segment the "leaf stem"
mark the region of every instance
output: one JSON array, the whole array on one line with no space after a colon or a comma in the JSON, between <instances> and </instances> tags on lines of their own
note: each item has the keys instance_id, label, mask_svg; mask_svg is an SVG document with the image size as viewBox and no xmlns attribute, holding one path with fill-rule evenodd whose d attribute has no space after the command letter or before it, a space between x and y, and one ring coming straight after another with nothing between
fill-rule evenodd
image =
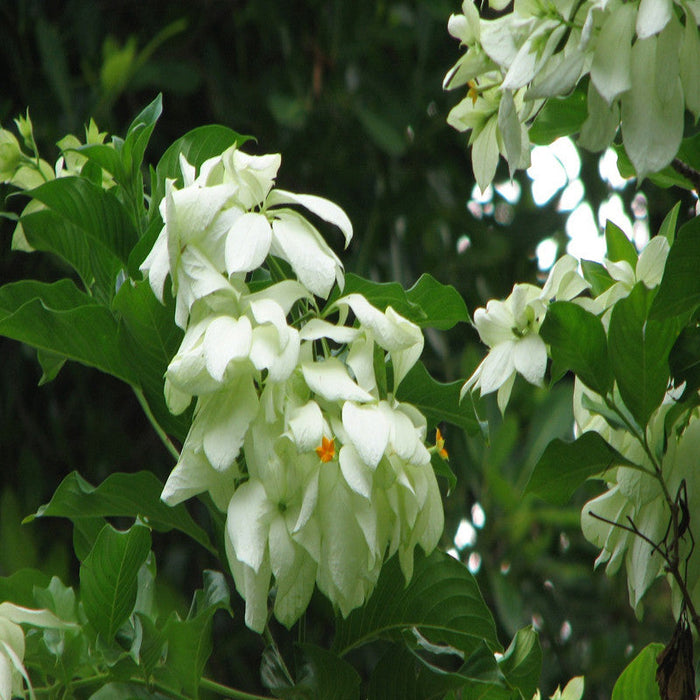
<instances>
[{"instance_id":1,"label":"leaf stem","mask_svg":"<svg viewBox=\"0 0 700 700\"><path fill-rule=\"evenodd\" d=\"M179 460L180 455L178 451L172 443L167 435L156 419L152 412L143 392L139 386L132 385L132 388L137 399L152 426L166 448L176 461Z\"/></svg>"}]
</instances>

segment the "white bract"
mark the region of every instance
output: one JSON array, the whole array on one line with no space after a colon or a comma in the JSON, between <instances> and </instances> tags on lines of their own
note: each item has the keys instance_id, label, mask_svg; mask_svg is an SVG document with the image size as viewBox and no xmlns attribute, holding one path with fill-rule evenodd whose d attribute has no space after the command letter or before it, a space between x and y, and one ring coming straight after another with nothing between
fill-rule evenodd
<instances>
[{"instance_id":1,"label":"white bract","mask_svg":"<svg viewBox=\"0 0 700 700\"><path fill-rule=\"evenodd\" d=\"M529 382L539 386L543 381L547 363L547 348L539 333L549 303L553 300L569 300L583 291L588 285L577 271L578 262L571 256L567 255L559 260L552 269L543 289L529 284L516 284L511 294L505 301L490 300L485 308L475 310L473 321L482 341L490 348L490 352L463 386L461 393L462 398L468 391L479 388L482 396L498 390L497 402L501 411L505 411L518 372Z\"/></svg>"},{"instance_id":2,"label":"white bract","mask_svg":"<svg viewBox=\"0 0 700 700\"><path fill-rule=\"evenodd\" d=\"M625 563L630 603L633 608L638 609L644 595L654 581L665 573L665 560L651 543L661 543L665 536L672 538L671 512L659 480L654 474L653 466L638 441L632 440L626 431L611 431L605 437L624 458L646 470L624 466L613 466L606 471L607 491L584 505L581 516L583 535L602 550L595 565L606 564L606 572L611 576ZM696 461L700 448L700 423L697 412L693 412L686 427L677 439L669 440L661 464L662 475L670 496L686 498L688 503L695 503L700 494L700 481L697 477ZM664 430L666 417L673 404L669 401L663 404L651 418L647 430L647 437L651 451L658 454L665 439ZM690 557L687 580L691 583L689 592L695 606L700 605L699 565L696 557ZM690 556L693 536L696 540L700 535L697 522L690 517L690 533L686 533L680 544L681 561ZM675 579L669 576L675 612L679 613L682 598ZM631 522L644 537L640 537L629 530Z\"/></svg>"},{"instance_id":3,"label":"white bract","mask_svg":"<svg viewBox=\"0 0 700 700\"><path fill-rule=\"evenodd\" d=\"M512 11L492 20L481 20L473 2L465 0L461 15L451 15L447 29L467 50L445 76L444 87L449 90L467 84L469 94L450 112L447 123L462 131L471 129L472 162L477 183L483 191L495 174L499 153L505 156L512 171L527 166L528 129L531 118L536 116L543 99L568 96L582 78L589 74L588 117L581 129L580 144L592 150L602 150L610 144L621 124L624 147L640 179L669 165L678 150L682 136L685 108L697 118L700 114L700 8L697 3L666 0L594 0L554 2L547 0L516 0ZM494 6L503 10L507 4L499 2Z\"/></svg>"},{"instance_id":4,"label":"white bract","mask_svg":"<svg viewBox=\"0 0 700 700\"><path fill-rule=\"evenodd\" d=\"M60 629L66 629L74 626L61 620L48 610L38 610L26 608L7 602L1 602L0 607L0 700L10 700L14 697L24 697L23 681L31 688L29 679L23 664L25 649L25 642L24 631L20 625L27 624L37 627Z\"/></svg>"}]
</instances>

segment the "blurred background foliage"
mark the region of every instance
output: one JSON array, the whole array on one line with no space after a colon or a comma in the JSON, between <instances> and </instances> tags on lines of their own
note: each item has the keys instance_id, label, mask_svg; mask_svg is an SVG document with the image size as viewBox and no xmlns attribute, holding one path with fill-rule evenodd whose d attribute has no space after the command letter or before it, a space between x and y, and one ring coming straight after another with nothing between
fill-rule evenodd
<instances>
[{"instance_id":1,"label":"blurred background foliage","mask_svg":"<svg viewBox=\"0 0 700 700\"><path fill-rule=\"evenodd\" d=\"M91 115L102 130L122 135L133 116L159 92L164 94L164 110L146 158L155 164L167 145L194 126L217 122L258 138L247 150L283 153L279 185L290 190L320 194L341 204L355 225L355 238L343 258L347 270L380 281L396 280L409 287L424 271L458 288L472 311L489 299L507 296L514 282L542 279L535 253L540 242L550 238L560 254L566 250L568 212L559 210L557 195L538 207L527 173L516 174L516 196L476 193L464 137L446 126L445 117L459 96L442 92L442 77L458 56L457 43L446 33L447 18L459 9L457 0L310 0L281 3L270 0L171 0L164 2L15 0L0 3L0 64L4 87L0 94L0 120L5 128L29 106L42 156L55 160L55 142L68 132L80 136ZM526 385L519 379L505 420L489 400L480 409L490 422L490 442L449 429L446 442L459 484L446 500L447 522L443 545L469 565L496 617L504 644L523 624L535 624L545 651L541 688L548 693L574 675L586 674L588 698L605 698L625 664L649 641L667 641L673 627L663 583L650 591L643 625L636 622L629 608L624 580L592 571L596 551L582 539L579 527L580 506L598 491L595 483L580 491L568 508L555 508L521 494L535 462L551 437L572 435L571 388L564 383L551 392ZM75 583L70 526L58 521L19 525L22 518L48 499L62 478L75 468L94 484L113 472L151 469L163 479L173 466L127 387L82 366L67 365L53 382L37 388L41 372L32 350L0 338L0 443L4 464L0 497L0 575L31 565ZM220 681L261 692L259 662L264 642L243 628L240 601L236 600L234 621L219 617L210 674ZM185 542L160 536L154 541L168 605L181 605L201 583L201 570L217 564ZM424 358L434 375L445 382L468 377L484 352L473 329L464 326L447 333L429 333ZM1 223L0 279L3 283L26 277L52 281L65 274L55 259L10 252L11 222ZM689 216L694 203L686 192L630 184L617 192L629 217L641 190L647 195L643 218L653 233L674 201L682 200L681 221ZM593 213L612 193L598 172L599 155L581 152L580 178ZM331 611L319 595L307 616L307 636L312 641L329 641ZM294 637L279 634L283 652ZM17 210L22 202L9 198L6 205ZM504 169L496 181L509 180Z\"/></svg>"}]
</instances>

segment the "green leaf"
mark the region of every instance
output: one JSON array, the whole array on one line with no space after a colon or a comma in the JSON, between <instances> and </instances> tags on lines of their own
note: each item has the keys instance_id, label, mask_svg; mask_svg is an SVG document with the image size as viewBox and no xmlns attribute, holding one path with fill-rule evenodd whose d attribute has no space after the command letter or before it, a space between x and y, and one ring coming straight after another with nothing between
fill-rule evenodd
<instances>
[{"instance_id":1,"label":"green leaf","mask_svg":"<svg viewBox=\"0 0 700 700\"><path fill-rule=\"evenodd\" d=\"M612 310L608 332L608 350L612 367L622 399L641 427L645 426L654 410L659 406L665 395L669 379L668 357L679 331L677 319L647 320L648 312L655 291L649 290L642 283L638 283L627 297L618 301Z\"/></svg>"},{"instance_id":2,"label":"green leaf","mask_svg":"<svg viewBox=\"0 0 700 700\"><path fill-rule=\"evenodd\" d=\"M9 576L5 577L0 577L0 601L8 601L24 607L35 608L36 604L34 593L35 588L46 588L50 582L50 577L46 574L38 570L32 569L22 569Z\"/></svg>"},{"instance_id":3,"label":"green leaf","mask_svg":"<svg viewBox=\"0 0 700 700\"><path fill-rule=\"evenodd\" d=\"M627 700L631 698L635 700L659 700L659 690L655 679L657 667L656 657L663 649L665 645L658 643L653 643L646 646L628 665L622 673L615 684L612 694L612 700Z\"/></svg>"},{"instance_id":4,"label":"green leaf","mask_svg":"<svg viewBox=\"0 0 700 700\"><path fill-rule=\"evenodd\" d=\"M695 326L684 328L678 337L669 355L669 365L675 386L680 386L683 382L687 383L683 394L689 396L700 387L700 328Z\"/></svg>"},{"instance_id":5,"label":"green leaf","mask_svg":"<svg viewBox=\"0 0 700 700\"><path fill-rule=\"evenodd\" d=\"M447 495L449 496L454 489L457 483L457 478L448 461L444 459L437 453L433 453L431 457L431 464L436 475L443 477L447 480L448 488Z\"/></svg>"},{"instance_id":6,"label":"green leaf","mask_svg":"<svg viewBox=\"0 0 700 700\"><path fill-rule=\"evenodd\" d=\"M94 299L108 306L116 290L115 280L123 266L122 261L106 247L89 239L74 225L51 210L44 209L24 216L22 220L23 230L28 241L36 250L50 252L61 258L79 274L85 288L93 292Z\"/></svg>"},{"instance_id":7,"label":"green leaf","mask_svg":"<svg viewBox=\"0 0 700 700\"><path fill-rule=\"evenodd\" d=\"M552 98L546 101L545 105L539 113L529 131L529 138L532 143L538 145L548 145L558 138L564 136L568 136L578 132L587 117L587 89L585 85L580 85L572 94L564 99Z\"/></svg>"},{"instance_id":8,"label":"green leaf","mask_svg":"<svg viewBox=\"0 0 700 700\"><path fill-rule=\"evenodd\" d=\"M197 698L199 690L199 683L204 668L212 650L211 627L213 615L219 608L229 609L228 587L223 582L223 575L218 572L204 571L205 589L195 594L193 605L187 620L181 620L176 613L172 613L163 629L168 645L167 659L163 672L170 678L176 681L183 690ZM225 588L226 594L221 596Z\"/></svg>"},{"instance_id":9,"label":"green leaf","mask_svg":"<svg viewBox=\"0 0 700 700\"><path fill-rule=\"evenodd\" d=\"M345 283L342 293L336 288L329 300L328 305L345 295L356 293L363 295L371 304L383 312L389 305L401 315L419 325L423 325L427 320L427 315L419 305L408 298L406 290L397 282L381 283L371 281L349 272L345 277Z\"/></svg>"},{"instance_id":10,"label":"green leaf","mask_svg":"<svg viewBox=\"0 0 700 700\"><path fill-rule=\"evenodd\" d=\"M396 393L397 399L414 405L420 409L427 418L428 425L432 427L443 421L450 423L467 431L472 434L476 434L480 430L480 426L468 401L460 402L460 393L463 382L441 383L432 378L422 363L418 362L408 373L401 383Z\"/></svg>"},{"instance_id":11,"label":"green leaf","mask_svg":"<svg viewBox=\"0 0 700 700\"><path fill-rule=\"evenodd\" d=\"M607 220L605 230L605 235L607 250L606 256L609 261L616 262L624 260L630 264L633 270L636 268L638 257L636 249L634 245L621 228L609 220Z\"/></svg>"},{"instance_id":12,"label":"green leaf","mask_svg":"<svg viewBox=\"0 0 700 700\"><path fill-rule=\"evenodd\" d=\"M153 101L138 114L131 124L127 132L123 147L123 151L128 154L131 161L131 167L134 174L139 171L144 157L145 151L156 123L162 113L162 94L159 94Z\"/></svg>"},{"instance_id":13,"label":"green leaf","mask_svg":"<svg viewBox=\"0 0 700 700\"><path fill-rule=\"evenodd\" d=\"M74 149L67 150L74 150L87 158L112 176L116 182L124 186L127 181L127 175L124 169L120 153L115 149L114 145L108 144L86 144Z\"/></svg>"},{"instance_id":14,"label":"green leaf","mask_svg":"<svg viewBox=\"0 0 700 700\"><path fill-rule=\"evenodd\" d=\"M510 685L519 690L525 698L531 698L537 690L542 666L542 652L539 641L539 637L533 627L529 626L519 630L506 651L498 666Z\"/></svg>"},{"instance_id":15,"label":"green leaf","mask_svg":"<svg viewBox=\"0 0 700 700\"><path fill-rule=\"evenodd\" d=\"M406 293L407 300L421 308L427 319L418 325L425 327L431 327L440 330L447 330L461 322L469 322L470 316L463 298L452 285L443 285L429 274L425 273L418 280Z\"/></svg>"},{"instance_id":16,"label":"green leaf","mask_svg":"<svg viewBox=\"0 0 700 700\"><path fill-rule=\"evenodd\" d=\"M404 290L402 286L396 282L382 283L374 282L349 272L345 278L345 284L342 293L336 289L329 300L329 305L342 296L353 293L360 293L374 306L384 312L389 305L402 316L422 327L430 327L445 331L460 322L469 322L469 313L463 299L454 287L442 284L429 274L423 274L409 290Z\"/></svg>"},{"instance_id":17,"label":"green leaf","mask_svg":"<svg viewBox=\"0 0 700 700\"><path fill-rule=\"evenodd\" d=\"M151 541L149 529L142 524L134 524L128 531L118 531L108 524L103 528L93 548L80 567L81 596L86 616L91 623L107 641L111 641L120 627L127 619L133 610L137 595L137 582L138 572L150 551Z\"/></svg>"},{"instance_id":18,"label":"green leaf","mask_svg":"<svg viewBox=\"0 0 700 700\"><path fill-rule=\"evenodd\" d=\"M42 350L58 354L108 373L130 384L135 384L137 380L132 368L127 365L120 347L120 334L116 321L107 309L79 290L72 281L66 279L51 284L25 280L0 287L0 334Z\"/></svg>"},{"instance_id":19,"label":"green leaf","mask_svg":"<svg viewBox=\"0 0 700 700\"><path fill-rule=\"evenodd\" d=\"M45 350L39 349L37 352L37 359L42 369L42 375L38 383L39 387L54 380L62 368L66 361L66 357L62 355Z\"/></svg>"},{"instance_id":20,"label":"green leaf","mask_svg":"<svg viewBox=\"0 0 700 700\"><path fill-rule=\"evenodd\" d=\"M475 579L464 565L446 554L437 550L427 557L417 550L415 557L414 573L410 582L406 586L396 556L385 564L374 592L366 605L352 612L345 620L337 619L333 648L341 657L352 649L379 638L399 638L404 631L416 627L421 635L433 644L447 644L469 655L484 641L492 650L500 650L493 618L482 597Z\"/></svg>"},{"instance_id":21,"label":"green leaf","mask_svg":"<svg viewBox=\"0 0 700 700\"><path fill-rule=\"evenodd\" d=\"M461 689L470 682L468 678L462 676L458 673L450 673L423 663L403 645L391 645L379 660L370 677L367 700L437 700L443 698L448 691Z\"/></svg>"},{"instance_id":22,"label":"green leaf","mask_svg":"<svg viewBox=\"0 0 700 700\"><path fill-rule=\"evenodd\" d=\"M584 278L591 284L591 291L595 297L601 294L614 284L615 280L610 275L605 267L601 264L597 262L589 260L581 260L581 265Z\"/></svg>"},{"instance_id":23,"label":"green leaf","mask_svg":"<svg viewBox=\"0 0 700 700\"><path fill-rule=\"evenodd\" d=\"M156 531L165 532L175 529L185 533L209 551L214 552L206 532L195 523L182 503L172 508L159 499L164 485L152 472L143 471L134 473L116 473L109 476L95 488L76 472L69 474L59 485L49 503L39 507L36 513L27 517L25 523L39 517L65 517L74 522L105 517L139 517Z\"/></svg>"},{"instance_id":24,"label":"green leaf","mask_svg":"<svg viewBox=\"0 0 700 700\"><path fill-rule=\"evenodd\" d=\"M573 442L565 442L559 439L553 440L547 447L536 465L526 488L526 493L532 493L549 502L558 505L565 505L578 487L589 477L602 473L613 466L631 464L614 449L597 432L586 432Z\"/></svg>"},{"instance_id":25,"label":"green leaf","mask_svg":"<svg viewBox=\"0 0 700 700\"><path fill-rule=\"evenodd\" d=\"M696 217L680 228L669 252L660 286L649 315L649 319L662 319L671 316L691 316L700 304L700 276L697 272L700 268L700 217Z\"/></svg>"},{"instance_id":26,"label":"green leaf","mask_svg":"<svg viewBox=\"0 0 700 700\"><path fill-rule=\"evenodd\" d=\"M652 183L661 188L666 189L676 186L687 190L691 190L695 187L689 180L681 175L670 166L667 166L660 171L655 173L651 173L646 176ZM636 171L627 154L622 143L618 144L611 144L617 155L617 165L620 175L624 178L635 178L637 175Z\"/></svg>"},{"instance_id":27,"label":"green leaf","mask_svg":"<svg viewBox=\"0 0 700 700\"><path fill-rule=\"evenodd\" d=\"M328 650L309 643L303 643L296 646L296 683L292 688L283 690L278 695L286 700L313 700L320 697L326 700L359 700L361 679L356 670L349 664Z\"/></svg>"},{"instance_id":28,"label":"green leaf","mask_svg":"<svg viewBox=\"0 0 700 700\"><path fill-rule=\"evenodd\" d=\"M666 237L670 244L673 244L675 237L676 227L678 215L680 208L680 201L678 201L665 217L658 232L658 235Z\"/></svg>"},{"instance_id":29,"label":"green leaf","mask_svg":"<svg viewBox=\"0 0 700 700\"><path fill-rule=\"evenodd\" d=\"M64 177L44 183L38 187L24 193L42 203L79 230L89 244L104 247L126 264L129 252L137 240L136 232L127 212L112 191L103 189L80 177Z\"/></svg>"},{"instance_id":30,"label":"green leaf","mask_svg":"<svg viewBox=\"0 0 700 700\"><path fill-rule=\"evenodd\" d=\"M168 365L178 348L184 334L174 321L174 304L170 298L164 306L157 300L148 281L134 282L127 280L120 288L114 299L113 308L121 315L123 356L129 365L129 370L137 377L147 402L159 425L169 434L181 441L185 439L191 420L189 411L177 416L171 414L165 402L163 390L163 378Z\"/></svg>"},{"instance_id":31,"label":"green leaf","mask_svg":"<svg viewBox=\"0 0 700 700\"><path fill-rule=\"evenodd\" d=\"M151 204L151 212L156 212L159 203L165 192L165 180L169 178L176 180L178 186L182 186L182 174L180 168L180 153L184 156L191 165L198 169L208 158L217 156L234 144L239 146L246 142L251 137L243 136L227 127L219 125L208 125L193 129L177 140L165 151L156 168L157 177L153 185Z\"/></svg>"},{"instance_id":32,"label":"green leaf","mask_svg":"<svg viewBox=\"0 0 700 700\"><path fill-rule=\"evenodd\" d=\"M157 665L166 658L167 650L167 640L163 631L158 628L150 617L137 612L135 616L141 626L141 636L138 659L140 664L143 668L146 676L150 676Z\"/></svg>"},{"instance_id":33,"label":"green leaf","mask_svg":"<svg viewBox=\"0 0 700 700\"><path fill-rule=\"evenodd\" d=\"M549 307L540 331L541 338L550 345L553 363L553 376L558 379L567 369L575 372L581 380L598 394L605 395L612 387L613 379L608 360L608 352L604 327L598 317L573 302L554 302Z\"/></svg>"}]
</instances>

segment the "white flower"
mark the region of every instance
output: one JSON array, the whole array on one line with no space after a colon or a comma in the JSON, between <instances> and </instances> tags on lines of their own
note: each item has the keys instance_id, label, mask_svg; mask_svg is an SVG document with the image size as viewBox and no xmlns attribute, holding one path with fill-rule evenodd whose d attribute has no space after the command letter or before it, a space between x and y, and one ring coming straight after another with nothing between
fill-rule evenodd
<instances>
[{"instance_id":1,"label":"white flower","mask_svg":"<svg viewBox=\"0 0 700 700\"><path fill-rule=\"evenodd\" d=\"M165 196L160 206L164 226L153 248L139 268L147 274L156 297L162 302L165 278L170 275L176 302L176 323L183 329L186 325L190 310L195 301L213 293L227 290L230 285L223 273L223 258L225 238L235 220L243 214L242 210L230 205L236 189L230 185L221 185L213 187L202 187L196 182L180 190L176 189L172 182L168 182ZM188 172L189 164L181 157L182 172Z\"/></svg>"},{"instance_id":2,"label":"white flower","mask_svg":"<svg viewBox=\"0 0 700 700\"><path fill-rule=\"evenodd\" d=\"M517 372L531 383L539 386L543 381L547 363L547 348L539 333L549 302L554 299L569 300L589 286L577 271L577 261L571 256L565 255L555 264L543 289L529 284L517 284L508 298L504 301L490 300L486 307L477 309L474 314L474 324L482 340L491 350L462 388L461 396L478 387L482 396L498 390L498 407L503 412L508 402Z\"/></svg>"},{"instance_id":3,"label":"white flower","mask_svg":"<svg viewBox=\"0 0 700 700\"><path fill-rule=\"evenodd\" d=\"M267 601L271 575L275 575L276 589L274 610L277 619L290 628L306 608L314 588L317 562L319 558L321 530L315 512L318 495L319 459L314 453L299 455L290 440L281 436L280 426L258 423L251 430L247 440L246 457L251 478L235 491L228 506L225 535L227 554L237 588L246 601L246 625L261 633L267 621Z\"/></svg>"},{"instance_id":4,"label":"white flower","mask_svg":"<svg viewBox=\"0 0 700 700\"><path fill-rule=\"evenodd\" d=\"M668 240L663 236L656 236L649 241L640 254L633 270L629 262L622 260L615 262L604 259L604 265L615 283L585 306L595 313L600 314L612 307L616 301L628 296L636 284L640 282L644 283L647 288L652 289L660 284L670 247ZM604 324L609 320L609 314L603 317Z\"/></svg>"},{"instance_id":5,"label":"white flower","mask_svg":"<svg viewBox=\"0 0 700 700\"><path fill-rule=\"evenodd\" d=\"M51 611L30 609L7 602L2 602L0 606L0 700L10 700L14 697L24 697L22 680L26 681L27 685L31 688L30 680L23 664L25 649L25 639L21 624L29 624L37 627L63 629L74 627L71 623L67 623L59 619Z\"/></svg>"},{"instance_id":6,"label":"white flower","mask_svg":"<svg viewBox=\"0 0 700 700\"><path fill-rule=\"evenodd\" d=\"M655 579L664 574L665 561L649 542L620 526L631 527L630 521L651 543L661 543L671 520L670 510L658 479L650 474L628 467L613 466L603 475L608 483L608 491L588 502L582 510L581 521L584 537L602 549L595 566L606 562L606 572L611 575L617 572L624 562L626 568L630 604L637 609L644 595ZM661 467L667 489L673 499L679 492L684 499L687 494L687 505L692 513L700 493L700 480L696 476L695 464L700 444L700 422L695 412L691 417L689 423L678 439L675 431L671 430ZM609 432L606 437L625 458L652 471L651 463L637 441L624 431ZM650 419L647 435L651 451L659 453L661 444L666 441L665 419L673 403L665 402ZM690 535L686 535L680 544L681 561L690 556L692 547ZM669 576L676 612L680 610L681 598L675 581ZM700 601L700 586L694 585L691 589L691 596L696 606ZM698 557L690 557L689 570L698 571ZM692 517L689 526L696 539L700 534ZM681 490L681 481L685 481L685 491Z\"/></svg>"}]
</instances>

